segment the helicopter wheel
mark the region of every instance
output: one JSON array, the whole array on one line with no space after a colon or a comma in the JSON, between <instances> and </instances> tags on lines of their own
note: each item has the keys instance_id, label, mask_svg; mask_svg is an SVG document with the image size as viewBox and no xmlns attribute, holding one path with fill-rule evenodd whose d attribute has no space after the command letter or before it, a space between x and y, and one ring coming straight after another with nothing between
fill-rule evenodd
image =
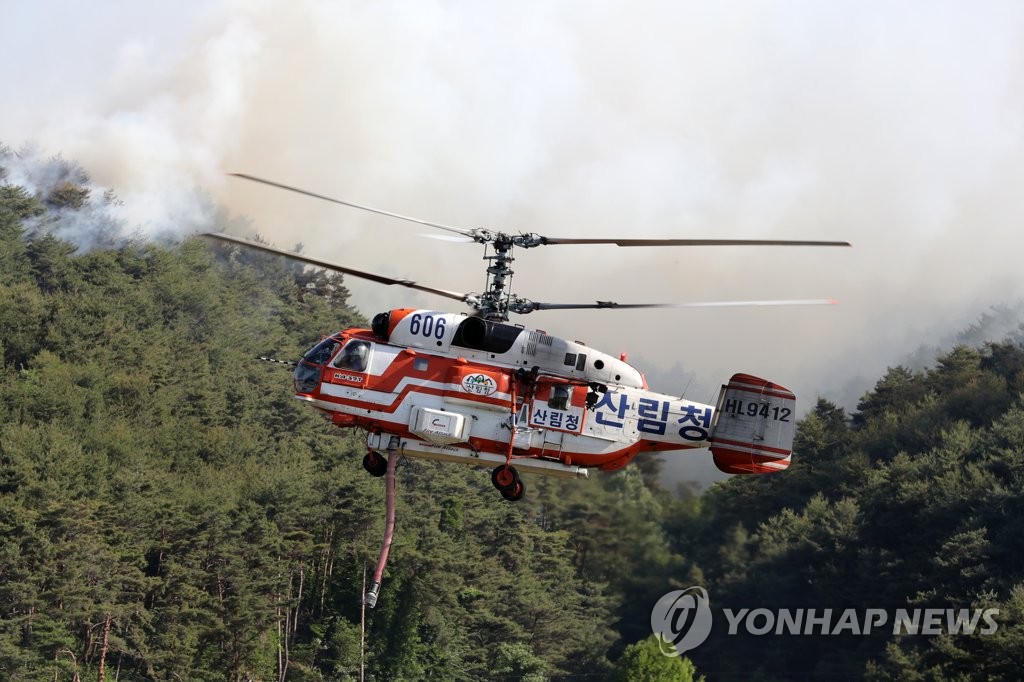
<instances>
[{"instance_id":1,"label":"helicopter wheel","mask_svg":"<svg viewBox=\"0 0 1024 682\"><path fill-rule=\"evenodd\" d=\"M387 458L374 451L370 451L363 457L363 468L374 477L381 477L387 472Z\"/></svg>"},{"instance_id":2,"label":"helicopter wheel","mask_svg":"<svg viewBox=\"0 0 1024 682\"><path fill-rule=\"evenodd\" d=\"M492 484L500 491L514 488L516 484L520 482L519 475L515 468L509 465L501 465L492 470L491 476Z\"/></svg>"},{"instance_id":3,"label":"helicopter wheel","mask_svg":"<svg viewBox=\"0 0 1024 682\"><path fill-rule=\"evenodd\" d=\"M492 470L491 478L494 485L505 499L512 501L521 499L524 493L525 488L516 469L509 465L501 465Z\"/></svg>"},{"instance_id":4,"label":"helicopter wheel","mask_svg":"<svg viewBox=\"0 0 1024 682\"><path fill-rule=\"evenodd\" d=\"M505 489L499 490L503 498L509 501L517 501L521 499L525 492L525 486L520 480L515 485L511 490Z\"/></svg>"}]
</instances>

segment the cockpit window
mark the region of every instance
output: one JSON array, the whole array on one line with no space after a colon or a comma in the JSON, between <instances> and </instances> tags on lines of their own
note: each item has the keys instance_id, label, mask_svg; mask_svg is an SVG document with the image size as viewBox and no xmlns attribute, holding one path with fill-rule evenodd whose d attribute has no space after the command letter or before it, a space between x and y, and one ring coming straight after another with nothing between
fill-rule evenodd
<instances>
[{"instance_id":1,"label":"cockpit window","mask_svg":"<svg viewBox=\"0 0 1024 682\"><path fill-rule=\"evenodd\" d=\"M318 365L322 365L326 363L339 345L338 341L332 338L326 338L320 342L304 354L303 358L311 363Z\"/></svg>"},{"instance_id":2,"label":"cockpit window","mask_svg":"<svg viewBox=\"0 0 1024 682\"><path fill-rule=\"evenodd\" d=\"M370 346L368 342L357 340L351 340L343 349L333 363L334 368L348 369L359 372L364 372L368 365Z\"/></svg>"}]
</instances>

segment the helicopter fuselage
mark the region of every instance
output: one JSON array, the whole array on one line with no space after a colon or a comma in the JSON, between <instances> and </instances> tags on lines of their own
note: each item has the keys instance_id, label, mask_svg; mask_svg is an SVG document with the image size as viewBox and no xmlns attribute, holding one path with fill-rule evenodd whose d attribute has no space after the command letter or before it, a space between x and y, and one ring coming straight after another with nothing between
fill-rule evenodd
<instances>
[{"instance_id":1,"label":"helicopter fuselage","mask_svg":"<svg viewBox=\"0 0 1024 682\"><path fill-rule=\"evenodd\" d=\"M752 419L784 427L793 417L789 398L781 393L766 402L764 393L782 390L766 382L748 387L749 396L722 394L718 405L708 405L650 391L641 372L624 361L586 346L536 330L461 314L398 308L375 318L371 329L349 328L326 338L305 354L295 373L296 397L317 407L338 426L366 429L369 450L482 465L510 462L523 471L565 476L586 476L586 466L610 471L623 467L639 453L715 447L713 436L721 413L745 423ZM787 467L789 450L756 443L742 435L735 442L744 465L731 473L757 473ZM714 450L719 467L728 470Z\"/></svg>"}]
</instances>

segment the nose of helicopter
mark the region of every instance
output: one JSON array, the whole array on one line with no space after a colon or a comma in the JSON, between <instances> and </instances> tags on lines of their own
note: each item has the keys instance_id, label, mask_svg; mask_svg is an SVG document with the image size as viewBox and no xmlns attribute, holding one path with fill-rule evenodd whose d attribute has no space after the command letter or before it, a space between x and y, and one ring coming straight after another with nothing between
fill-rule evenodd
<instances>
[{"instance_id":1,"label":"nose of helicopter","mask_svg":"<svg viewBox=\"0 0 1024 682\"><path fill-rule=\"evenodd\" d=\"M316 389L319 379L321 367L304 360L300 360L294 372L293 377L294 388L296 393L311 393Z\"/></svg>"},{"instance_id":2,"label":"nose of helicopter","mask_svg":"<svg viewBox=\"0 0 1024 682\"><path fill-rule=\"evenodd\" d=\"M293 377L296 393L307 394L315 391L320 379L321 367L327 363L341 342L331 336L322 340L306 352L297 364Z\"/></svg>"}]
</instances>

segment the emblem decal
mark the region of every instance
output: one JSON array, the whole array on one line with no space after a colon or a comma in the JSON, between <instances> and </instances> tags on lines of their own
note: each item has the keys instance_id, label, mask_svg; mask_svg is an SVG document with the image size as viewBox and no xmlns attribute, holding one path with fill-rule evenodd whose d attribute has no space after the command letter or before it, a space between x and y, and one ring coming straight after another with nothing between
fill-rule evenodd
<instances>
[{"instance_id":1,"label":"emblem decal","mask_svg":"<svg viewBox=\"0 0 1024 682\"><path fill-rule=\"evenodd\" d=\"M464 377L461 383L463 390L472 394L484 396L489 396L497 391L497 382L491 377L485 374L477 373Z\"/></svg>"}]
</instances>

